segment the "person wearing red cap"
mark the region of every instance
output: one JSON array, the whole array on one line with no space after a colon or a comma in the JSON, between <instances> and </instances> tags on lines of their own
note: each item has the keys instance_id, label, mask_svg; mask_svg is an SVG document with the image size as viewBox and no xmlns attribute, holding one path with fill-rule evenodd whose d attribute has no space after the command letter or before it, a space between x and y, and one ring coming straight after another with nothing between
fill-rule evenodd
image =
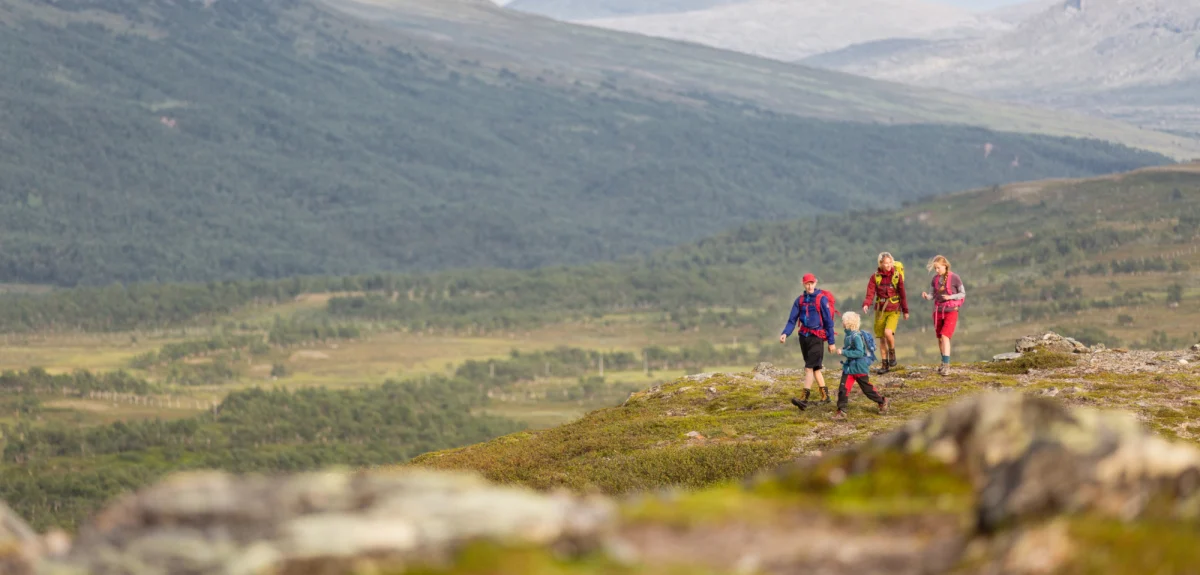
<instances>
[{"instance_id":1,"label":"person wearing red cap","mask_svg":"<svg viewBox=\"0 0 1200 575\"><path fill-rule=\"evenodd\" d=\"M798 335L805 364L804 400L794 398L790 401L801 410L806 410L814 378L818 384L822 403L830 403L831 399L822 374L825 346L834 354L836 349L835 342L833 298L831 292L816 289L817 279L814 274L808 273L801 278L806 292L794 302L788 321L779 338L781 343L785 343L795 328L799 326Z\"/></svg>"}]
</instances>

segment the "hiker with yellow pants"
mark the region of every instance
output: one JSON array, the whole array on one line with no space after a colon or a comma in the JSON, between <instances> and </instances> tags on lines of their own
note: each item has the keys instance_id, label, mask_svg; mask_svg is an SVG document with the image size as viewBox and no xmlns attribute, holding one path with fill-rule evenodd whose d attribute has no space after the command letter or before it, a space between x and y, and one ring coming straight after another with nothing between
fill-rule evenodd
<instances>
[{"instance_id":1,"label":"hiker with yellow pants","mask_svg":"<svg viewBox=\"0 0 1200 575\"><path fill-rule=\"evenodd\" d=\"M896 366L895 333L902 313L905 320L910 316L905 287L903 264L896 261L890 252L883 252L878 255L877 268L868 281L866 296L863 305L864 316L873 307L875 311L874 333L876 340L882 344L881 367L877 373L885 373Z\"/></svg>"}]
</instances>

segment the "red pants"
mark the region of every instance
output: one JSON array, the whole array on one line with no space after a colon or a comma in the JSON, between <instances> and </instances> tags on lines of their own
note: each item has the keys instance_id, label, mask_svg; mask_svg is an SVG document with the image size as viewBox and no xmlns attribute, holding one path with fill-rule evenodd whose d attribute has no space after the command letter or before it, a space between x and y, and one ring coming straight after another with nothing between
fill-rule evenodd
<instances>
[{"instance_id":1,"label":"red pants","mask_svg":"<svg viewBox=\"0 0 1200 575\"><path fill-rule=\"evenodd\" d=\"M940 339L941 337L952 338L956 328L958 320L958 310L948 311L939 311L935 310L933 318L934 320L936 337Z\"/></svg>"}]
</instances>

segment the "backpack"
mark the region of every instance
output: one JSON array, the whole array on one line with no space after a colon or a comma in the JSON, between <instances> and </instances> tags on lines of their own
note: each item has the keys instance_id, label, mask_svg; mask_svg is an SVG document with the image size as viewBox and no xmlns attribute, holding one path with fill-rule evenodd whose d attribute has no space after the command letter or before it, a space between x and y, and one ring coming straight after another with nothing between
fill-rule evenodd
<instances>
[{"instance_id":1,"label":"backpack","mask_svg":"<svg viewBox=\"0 0 1200 575\"><path fill-rule=\"evenodd\" d=\"M828 301L831 312L831 316L835 324L838 319L839 313L836 307L836 298L832 293L826 290L820 289L816 291L815 304L819 312L822 299L823 298ZM802 295L797 298L797 304L802 308L804 307L803 298L805 297Z\"/></svg>"},{"instance_id":2,"label":"backpack","mask_svg":"<svg viewBox=\"0 0 1200 575\"><path fill-rule=\"evenodd\" d=\"M893 259L895 271L892 276L893 280L893 286L898 288L899 283L904 280L904 266L902 262L894 260ZM873 277L877 287L882 283L882 277L877 270Z\"/></svg>"},{"instance_id":3,"label":"backpack","mask_svg":"<svg viewBox=\"0 0 1200 575\"><path fill-rule=\"evenodd\" d=\"M874 337L871 333L864 330L859 330L856 332L863 340L865 349L867 353L867 357L873 364L876 360L876 351L877 347Z\"/></svg>"},{"instance_id":4,"label":"backpack","mask_svg":"<svg viewBox=\"0 0 1200 575\"><path fill-rule=\"evenodd\" d=\"M956 274L949 272L942 283L941 288L946 290L947 294L949 294L950 287ZM957 308L965 304L965 294L963 299L953 300L938 305L945 307L952 307ZM939 276L934 276L934 288L936 293L938 285Z\"/></svg>"}]
</instances>

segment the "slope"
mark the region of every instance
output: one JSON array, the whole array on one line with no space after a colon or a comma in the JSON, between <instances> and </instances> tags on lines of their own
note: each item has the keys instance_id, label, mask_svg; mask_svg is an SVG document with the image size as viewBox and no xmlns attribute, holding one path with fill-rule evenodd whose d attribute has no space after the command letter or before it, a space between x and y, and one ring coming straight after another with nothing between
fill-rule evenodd
<instances>
[{"instance_id":1,"label":"slope","mask_svg":"<svg viewBox=\"0 0 1200 575\"><path fill-rule=\"evenodd\" d=\"M810 63L872 77L960 91L988 97L1087 111L1156 129L1193 134L1200 133L1200 109L1196 107L1195 86L1200 80L1200 7L1194 3L1159 0L1092 0L1057 2L1026 15L1014 29L982 38L905 47L882 53L833 54L804 61Z\"/></svg>"},{"instance_id":2,"label":"slope","mask_svg":"<svg viewBox=\"0 0 1200 575\"><path fill-rule=\"evenodd\" d=\"M1055 175L1087 175L1164 162L1162 157L1103 144L990 133L978 129L833 123L793 117L731 104L685 105L551 77L524 77L468 59L469 51L446 53L439 42L359 20L305 0L107 2L6 2L0 27L6 81L0 141L0 241L0 280L67 285L136 281L190 281L479 266L525 267L596 260L687 241L740 223L844 209L855 204L892 204L931 191ZM980 161L977 149L989 140L1031 158L1016 170L1004 162Z\"/></svg>"},{"instance_id":3,"label":"slope","mask_svg":"<svg viewBox=\"0 0 1200 575\"><path fill-rule=\"evenodd\" d=\"M850 398L846 421L831 420L834 405L814 402L802 413L788 401L800 393L803 376L798 370L779 370L766 363L746 372L698 374L632 394L621 406L595 411L577 421L556 428L518 433L475 445L430 453L415 458L409 465L444 470L470 470L494 481L543 489L559 488L610 493L634 493L675 486L699 488L742 477L802 457L838 449L903 425L907 421L986 390L1002 390L1053 398L1068 405L1129 410L1159 435L1195 442L1199 439L1186 422L1200 413L1187 394L1200 380L1195 351L1062 353L1046 347L1026 354L1019 363L991 362L956 366L949 376L937 376L930 365L922 365L871 379L891 403L884 415L856 389Z\"/></svg>"},{"instance_id":4,"label":"slope","mask_svg":"<svg viewBox=\"0 0 1200 575\"><path fill-rule=\"evenodd\" d=\"M927 199L896 211L877 210L787 222L750 224L732 232L640 259L596 266L540 271L534 274L451 273L427 278L400 278L389 289L408 298L391 298L380 292L331 299L328 310L336 316L393 321L417 331L431 326L503 330L572 318L655 311L664 314L663 323L684 330L730 325L746 325L757 340L768 342L780 332L802 273L813 272L836 294L842 311L856 308L879 252L887 249L906 265L911 319L900 327L903 362L936 355L927 304L918 298L930 281L923 264L935 254L947 254L971 293L957 337L956 357L980 357L1023 333L1057 326L1095 342L1165 349L1196 338L1194 325L1200 318L1200 294L1193 288L1200 265L1200 164L1147 169L1105 178L1020 183Z\"/></svg>"},{"instance_id":5,"label":"slope","mask_svg":"<svg viewBox=\"0 0 1200 575\"><path fill-rule=\"evenodd\" d=\"M1001 23L956 7L917 0L870 0L790 2L783 0L750 0L742 3L720 6L678 14L641 15L588 20L586 24L658 37L686 40L720 48L783 60L794 60L864 42L894 38L925 39L973 36L1002 27Z\"/></svg>"},{"instance_id":6,"label":"slope","mask_svg":"<svg viewBox=\"0 0 1200 575\"><path fill-rule=\"evenodd\" d=\"M860 77L768 60L702 46L614 32L590 26L570 26L475 0L448 0L431 4L426 0L324 0L354 14L370 18L417 37L442 39L441 50L470 51L472 59L551 80L559 78L673 99L738 101L781 112L830 119L887 123L951 123L972 125L1007 131L1100 138L1160 152L1182 160L1200 155L1200 144L1195 139L1172 136L1106 120L984 100L946 92L867 80Z\"/></svg>"},{"instance_id":7,"label":"slope","mask_svg":"<svg viewBox=\"0 0 1200 575\"><path fill-rule=\"evenodd\" d=\"M1200 265L1200 164L1154 168L1094 179L1027 182L926 199L896 210L879 210L786 222L756 223L691 244L609 263L530 270L478 269L421 274L387 274L199 284L145 284L0 295L0 331L9 332L158 330L171 326L220 326L252 316L269 321L275 312L263 304L292 302L303 293L325 293L305 308L314 321L359 322L412 333L503 336L571 321L563 330L623 329L636 331L642 342L647 330L695 333L699 339L726 332L749 345L772 346L804 272L815 272L848 310L861 298L877 253L888 249L907 265L913 318L900 326L901 361L910 361L934 354L927 306L916 297L929 281L922 263L937 253L947 254L968 285L972 297L956 340L955 357L977 358L1025 332L1055 328L1092 343L1166 349L1191 339L1200 315L1200 292L1193 288ZM1007 154L994 147L992 155L1007 160Z\"/></svg>"}]
</instances>

